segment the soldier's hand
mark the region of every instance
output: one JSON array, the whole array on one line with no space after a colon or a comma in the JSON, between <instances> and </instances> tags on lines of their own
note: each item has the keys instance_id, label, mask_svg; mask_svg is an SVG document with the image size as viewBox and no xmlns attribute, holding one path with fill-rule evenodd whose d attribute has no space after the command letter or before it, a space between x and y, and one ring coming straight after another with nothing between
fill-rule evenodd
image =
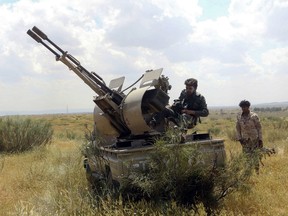
<instances>
[{"instance_id":1,"label":"soldier's hand","mask_svg":"<svg viewBox=\"0 0 288 216\"><path fill-rule=\"evenodd\" d=\"M180 111L184 114L193 115L195 115L195 111L186 109L182 109L182 111Z\"/></svg>"}]
</instances>

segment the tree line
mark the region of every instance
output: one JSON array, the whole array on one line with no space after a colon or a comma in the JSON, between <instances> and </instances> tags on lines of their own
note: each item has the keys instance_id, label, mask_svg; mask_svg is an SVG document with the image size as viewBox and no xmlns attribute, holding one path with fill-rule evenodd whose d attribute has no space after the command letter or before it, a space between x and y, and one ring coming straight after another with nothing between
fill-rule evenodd
<instances>
[{"instance_id":1,"label":"tree line","mask_svg":"<svg viewBox=\"0 0 288 216\"><path fill-rule=\"evenodd\" d=\"M281 107L271 107L259 108L255 107L253 110L256 112L274 112L283 111L287 111L288 109L288 107L283 108Z\"/></svg>"}]
</instances>

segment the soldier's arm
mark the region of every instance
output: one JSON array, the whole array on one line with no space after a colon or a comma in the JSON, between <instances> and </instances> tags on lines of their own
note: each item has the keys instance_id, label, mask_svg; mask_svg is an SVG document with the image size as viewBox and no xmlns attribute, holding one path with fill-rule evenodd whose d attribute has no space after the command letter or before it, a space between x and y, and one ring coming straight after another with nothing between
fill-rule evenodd
<instances>
[{"instance_id":1,"label":"soldier's arm","mask_svg":"<svg viewBox=\"0 0 288 216\"><path fill-rule=\"evenodd\" d=\"M209 114L209 110L208 110L206 101L204 96L200 96L200 109L198 110L194 110L192 111L193 113L191 114L197 117L207 117Z\"/></svg>"},{"instance_id":2,"label":"soldier's arm","mask_svg":"<svg viewBox=\"0 0 288 216\"><path fill-rule=\"evenodd\" d=\"M255 126L256 130L257 128L258 136L259 140L263 140L262 133L262 126L259 118L257 114L254 114L253 117L254 122Z\"/></svg>"},{"instance_id":3,"label":"soldier's arm","mask_svg":"<svg viewBox=\"0 0 288 216\"><path fill-rule=\"evenodd\" d=\"M239 123L239 119L237 116L236 127L236 138L239 142L242 138L241 131L240 121Z\"/></svg>"}]
</instances>

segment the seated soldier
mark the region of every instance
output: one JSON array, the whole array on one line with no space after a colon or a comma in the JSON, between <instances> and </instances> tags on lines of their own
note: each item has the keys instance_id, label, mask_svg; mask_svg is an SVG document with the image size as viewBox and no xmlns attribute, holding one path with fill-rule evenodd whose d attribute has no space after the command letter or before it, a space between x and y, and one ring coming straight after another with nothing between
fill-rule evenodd
<instances>
[{"instance_id":1,"label":"seated soldier","mask_svg":"<svg viewBox=\"0 0 288 216\"><path fill-rule=\"evenodd\" d=\"M209 113L206 102L205 97L196 91L198 86L198 81L193 78L189 78L185 82L186 89L182 90L181 95L180 93L179 99L175 100L173 105L169 108L165 108L162 112L158 113L154 116L150 122L150 126L153 127L160 123L163 118L170 120L179 126L187 129L192 128L196 125L198 120L200 123L200 117L208 117Z\"/></svg>"}]
</instances>

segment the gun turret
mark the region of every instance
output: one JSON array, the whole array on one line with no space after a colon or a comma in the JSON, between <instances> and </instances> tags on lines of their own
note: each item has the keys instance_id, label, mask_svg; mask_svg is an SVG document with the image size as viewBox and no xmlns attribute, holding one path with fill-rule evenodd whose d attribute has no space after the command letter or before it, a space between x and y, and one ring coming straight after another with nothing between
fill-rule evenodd
<instances>
[{"instance_id":1,"label":"gun turret","mask_svg":"<svg viewBox=\"0 0 288 216\"><path fill-rule=\"evenodd\" d=\"M163 69L146 71L142 78L141 84L139 89L134 88L126 95L121 90L125 77L121 77L111 81L108 87L100 76L94 72L90 72L82 66L78 60L67 52L62 49L47 37L48 36L35 26L26 33L33 38L36 42L40 43L55 55L56 61L60 61L81 78L97 95L94 100L94 101L103 113L98 112L95 108L94 115L95 125L100 125L96 128L103 134L114 135L119 138L135 135L147 134L154 131L149 127L148 123L151 119L151 116L155 113L163 110L168 103L169 99L168 92L171 88L168 81L168 78L161 75Z\"/></svg>"}]
</instances>

